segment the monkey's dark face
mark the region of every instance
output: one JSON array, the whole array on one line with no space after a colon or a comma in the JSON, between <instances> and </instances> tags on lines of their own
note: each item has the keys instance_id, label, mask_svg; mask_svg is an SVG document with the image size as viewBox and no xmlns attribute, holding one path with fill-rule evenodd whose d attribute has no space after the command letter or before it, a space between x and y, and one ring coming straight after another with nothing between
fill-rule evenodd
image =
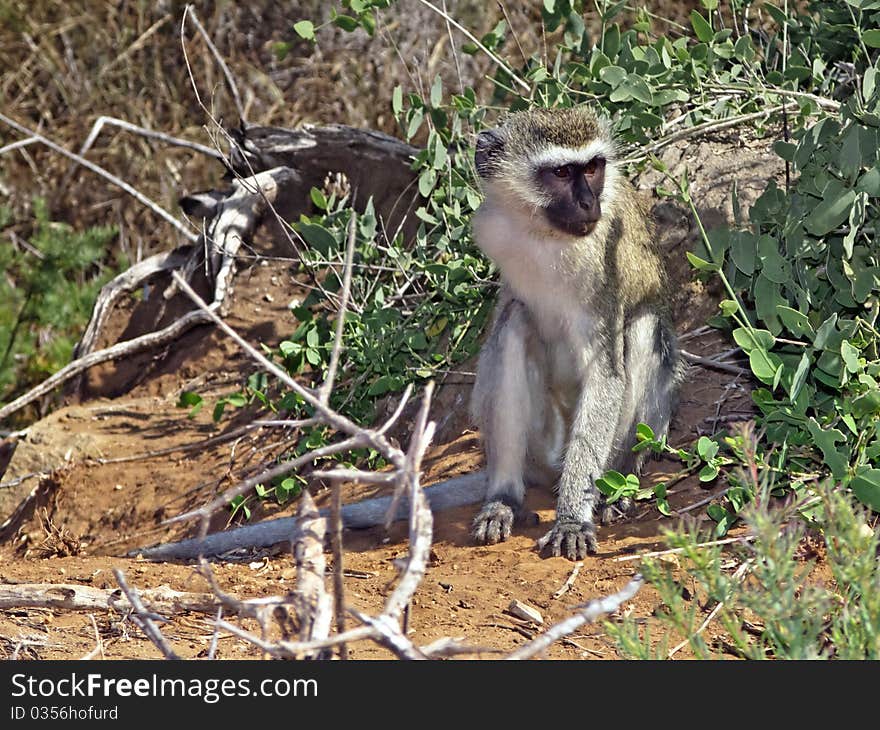
<instances>
[{"instance_id":1,"label":"monkey's dark face","mask_svg":"<svg viewBox=\"0 0 880 730\"><path fill-rule=\"evenodd\" d=\"M547 219L556 229L575 236L582 237L592 232L601 217L600 197L605 181L606 159L600 156L596 156L586 163L576 162L555 166L540 167L536 172L538 187L544 191L552 201L542 209Z\"/></svg>"}]
</instances>

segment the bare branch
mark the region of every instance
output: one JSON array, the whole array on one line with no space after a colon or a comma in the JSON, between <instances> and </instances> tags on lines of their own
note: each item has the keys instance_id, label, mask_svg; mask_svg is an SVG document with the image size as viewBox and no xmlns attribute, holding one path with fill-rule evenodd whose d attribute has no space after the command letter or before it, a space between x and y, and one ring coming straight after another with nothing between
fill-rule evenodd
<instances>
[{"instance_id":1,"label":"bare branch","mask_svg":"<svg viewBox=\"0 0 880 730\"><path fill-rule=\"evenodd\" d=\"M79 151L79 155L84 156L97 139L105 124L118 127L147 138L159 140L168 144L193 150L210 157L220 160L224 160L225 156L214 148L170 135L166 133L149 129L118 118L101 115L94 123L85 141Z\"/></svg>"},{"instance_id":2,"label":"bare branch","mask_svg":"<svg viewBox=\"0 0 880 730\"><path fill-rule=\"evenodd\" d=\"M108 348L92 352L70 363L26 393L0 408L0 421L24 406L49 393L56 387L78 375L94 365L123 357L147 348L159 346L178 338L185 332L197 325L205 323L210 319L201 311L197 310L188 313L165 328L114 345Z\"/></svg>"},{"instance_id":3,"label":"bare branch","mask_svg":"<svg viewBox=\"0 0 880 730\"><path fill-rule=\"evenodd\" d=\"M296 594L295 604L299 619L301 641L324 640L329 634L332 614L330 597L326 594L324 586L325 568L325 561L323 553L327 522L325 518L321 517L308 491L304 491L301 497L298 512L300 523L298 533L292 544L297 573ZM314 652L305 654L304 658L314 658L318 654Z\"/></svg>"},{"instance_id":4,"label":"bare branch","mask_svg":"<svg viewBox=\"0 0 880 730\"><path fill-rule=\"evenodd\" d=\"M292 532L296 527L296 518L292 517L267 519L262 522L208 535L203 538L194 538L133 550L130 555L139 555L150 560L191 560L203 555L217 555L234 549L267 547L290 540ZM481 471L446 480L424 488L424 493L434 513L462 506L481 503L484 498L487 486L486 473ZM343 527L353 529L362 529L384 524L392 501L392 496L381 496L342 506ZM399 505L395 516L397 520L408 519L409 505ZM389 471L387 482L394 479L394 473ZM193 512L188 517L198 516L198 512Z\"/></svg>"},{"instance_id":5,"label":"bare branch","mask_svg":"<svg viewBox=\"0 0 880 730\"><path fill-rule=\"evenodd\" d=\"M528 94L531 92L531 87L522 79L503 61L496 55L482 44L480 40L446 13L442 10L426 0L418 0L424 5L445 19L450 24L462 33L504 71L516 83Z\"/></svg>"},{"instance_id":6,"label":"bare branch","mask_svg":"<svg viewBox=\"0 0 880 730\"><path fill-rule=\"evenodd\" d=\"M174 272L173 277L180 287L215 324L241 347L248 355L300 396L330 425L340 431L360 436L366 445L377 450L393 464L399 468L403 466L403 454L382 435L374 431L360 427L345 417L340 415L331 409L318 398L311 389L306 388L297 382L285 371L269 360L253 347L219 317L199 296L180 275Z\"/></svg>"},{"instance_id":7,"label":"bare branch","mask_svg":"<svg viewBox=\"0 0 880 730\"><path fill-rule=\"evenodd\" d=\"M421 408L416 420L411 443L397 491L401 493L407 490L410 501L410 519L409 530L410 552L400 581L386 603L383 614L399 622L405 606L409 604L416 589L424 576L432 542L433 518L430 507L419 481L419 472L422 458L433 434L433 423L426 424L427 415L433 390L433 383L429 382L426 387Z\"/></svg>"},{"instance_id":8,"label":"bare branch","mask_svg":"<svg viewBox=\"0 0 880 730\"><path fill-rule=\"evenodd\" d=\"M352 265L356 236L356 214L352 208L348 228L348 232L344 266L342 288L336 321L333 347L325 380L318 392L318 396L322 402L326 404L333 387L339 360L343 337L345 319L350 293L352 273Z\"/></svg>"},{"instance_id":9,"label":"bare branch","mask_svg":"<svg viewBox=\"0 0 880 730\"><path fill-rule=\"evenodd\" d=\"M38 583L6 584L0 583L0 610L31 607L81 611L98 611L113 608L121 612L131 609L131 604L126 602L119 590L104 589L75 584L56 584ZM217 602L211 594L179 592L167 587L142 590L142 596L153 611L163 613L197 612L211 614L217 609Z\"/></svg>"},{"instance_id":10,"label":"bare branch","mask_svg":"<svg viewBox=\"0 0 880 730\"><path fill-rule=\"evenodd\" d=\"M674 548L666 550L655 551L612 558L612 562L624 562L646 558L650 558L680 553L684 552L685 548ZM693 546L693 548L699 548L719 546L738 543L749 542L756 539L754 535L744 535L744 536L721 539L698 544Z\"/></svg>"},{"instance_id":11,"label":"bare branch","mask_svg":"<svg viewBox=\"0 0 880 730\"><path fill-rule=\"evenodd\" d=\"M32 144L40 142L40 138L33 136L10 143L4 146L0 147L0 155L10 151L28 146Z\"/></svg>"},{"instance_id":12,"label":"bare branch","mask_svg":"<svg viewBox=\"0 0 880 730\"><path fill-rule=\"evenodd\" d=\"M336 628L338 635L345 632L345 600L343 575L344 571L343 536L343 526L341 514L342 505L341 498L341 485L336 481L332 486L331 520L333 563L334 609ZM348 660L348 653L347 644L341 643L339 647L339 657L343 660Z\"/></svg>"},{"instance_id":13,"label":"bare branch","mask_svg":"<svg viewBox=\"0 0 880 730\"><path fill-rule=\"evenodd\" d=\"M680 351L682 357L689 362L694 364L698 364L703 366L738 375L750 375L751 371L742 367L712 359L696 355L684 350Z\"/></svg>"},{"instance_id":14,"label":"bare branch","mask_svg":"<svg viewBox=\"0 0 880 730\"><path fill-rule=\"evenodd\" d=\"M129 587L121 570L114 567L113 572L119 585L131 604L133 609L132 618L167 659L172 660L180 659L156 626L151 616L144 607L135 591Z\"/></svg>"},{"instance_id":15,"label":"bare branch","mask_svg":"<svg viewBox=\"0 0 880 730\"><path fill-rule=\"evenodd\" d=\"M244 120L245 116L243 107L238 89L233 77L228 68L224 60L196 15L195 11L192 4L188 4L184 10L184 21L189 17L192 21L208 46L211 52L221 69L231 92L236 109L240 120Z\"/></svg>"},{"instance_id":16,"label":"bare branch","mask_svg":"<svg viewBox=\"0 0 880 730\"><path fill-rule=\"evenodd\" d=\"M629 600L636 594L643 584L644 580L641 574L636 574L628 584L619 592L603 598L594 600L585 605L579 613L552 626L533 640L527 643L506 657L507 659L516 660L528 659L544 651L555 642L567 636L584 624L595 622L600 616L616 611L625 601Z\"/></svg>"},{"instance_id":17,"label":"bare branch","mask_svg":"<svg viewBox=\"0 0 880 730\"><path fill-rule=\"evenodd\" d=\"M81 156L71 152L40 134L16 122L0 112L0 121L38 141L51 149L76 162L102 177L123 190L177 229L182 235L192 242L197 242L198 236L186 224L180 221L123 180Z\"/></svg>"}]
</instances>

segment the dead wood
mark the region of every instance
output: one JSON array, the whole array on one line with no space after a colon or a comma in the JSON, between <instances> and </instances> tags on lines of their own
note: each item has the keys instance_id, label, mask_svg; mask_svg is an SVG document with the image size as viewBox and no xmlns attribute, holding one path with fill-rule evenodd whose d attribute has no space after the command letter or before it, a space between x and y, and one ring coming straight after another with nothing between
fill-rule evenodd
<instances>
[{"instance_id":1,"label":"dead wood","mask_svg":"<svg viewBox=\"0 0 880 730\"><path fill-rule=\"evenodd\" d=\"M302 495L298 511L299 527L297 537L293 541L293 554L296 566L297 578L294 606L299 620L299 637L301 642L318 641L328 638L330 632L332 613L332 601L325 589L324 582L326 563L324 556L324 542L327 529L327 518L321 517L310 494L306 491ZM305 652L302 658L310 658L320 656L320 652Z\"/></svg>"},{"instance_id":2,"label":"dead wood","mask_svg":"<svg viewBox=\"0 0 880 730\"><path fill-rule=\"evenodd\" d=\"M30 584L0 584L0 609L41 608L90 611L110 609L126 612L132 610L131 604L120 589L105 589L73 584L58 584L34 583ZM184 612L215 614L220 604L212 594L175 591L166 585L151 589L138 591L141 599L152 612L164 614L172 614Z\"/></svg>"},{"instance_id":3,"label":"dead wood","mask_svg":"<svg viewBox=\"0 0 880 730\"><path fill-rule=\"evenodd\" d=\"M353 188L355 206L361 208L372 197L376 211L384 219L386 231L396 230L420 196L414 186L416 175L410 168L413 158L419 153L419 149L379 132L342 125L315 126L306 125L296 130L274 127L252 126L237 130L232 136L236 143L229 156L234 174L245 176L276 167L288 167L296 170L300 176L306 193L313 187L321 188L328 173L343 172Z\"/></svg>"},{"instance_id":4,"label":"dead wood","mask_svg":"<svg viewBox=\"0 0 880 730\"><path fill-rule=\"evenodd\" d=\"M129 554L139 554L147 559L156 561L195 560L199 555L214 556L233 550L246 548L257 549L291 541L298 536L300 528L296 516L267 520L263 522L209 535L201 539L194 538L136 550ZM485 472L480 471L451 479L423 488L432 513L481 502L484 498L487 485ZM393 496L382 496L342 506L341 511L343 526L352 529L363 529L384 524ZM404 498L397 506L393 520L410 519L409 498ZM326 516L329 512L325 510L321 513Z\"/></svg>"}]
</instances>

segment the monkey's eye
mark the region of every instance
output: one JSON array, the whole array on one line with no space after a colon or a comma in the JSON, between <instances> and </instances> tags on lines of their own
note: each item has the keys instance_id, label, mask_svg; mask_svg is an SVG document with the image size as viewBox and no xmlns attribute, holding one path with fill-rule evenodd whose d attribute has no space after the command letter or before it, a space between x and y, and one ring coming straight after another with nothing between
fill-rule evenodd
<instances>
[{"instance_id":1,"label":"monkey's eye","mask_svg":"<svg viewBox=\"0 0 880 730\"><path fill-rule=\"evenodd\" d=\"M584 174L588 176L594 175L597 171L599 167L600 162L600 158L596 157L589 161L584 167Z\"/></svg>"},{"instance_id":2,"label":"monkey's eye","mask_svg":"<svg viewBox=\"0 0 880 730\"><path fill-rule=\"evenodd\" d=\"M566 178L570 177L571 173L571 169L569 165L564 165L553 169L553 174L558 178Z\"/></svg>"}]
</instances>

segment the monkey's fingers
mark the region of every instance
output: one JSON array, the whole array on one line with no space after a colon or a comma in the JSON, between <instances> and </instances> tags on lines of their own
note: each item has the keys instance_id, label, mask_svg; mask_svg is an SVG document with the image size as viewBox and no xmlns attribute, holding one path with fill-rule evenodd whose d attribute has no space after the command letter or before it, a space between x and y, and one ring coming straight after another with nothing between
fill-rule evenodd
<instances>
[{"instance_id":1,"label":"monkey's fingers","mask_svg":"<svg viewBox=\"0 0 880 730\"><path fill-rule=\"evenodd\" d=\"M485 504L474 520L472 530L473 537L478 542L486 544L495 544L510 537L515 515L512 508L500 501L493 501Z\"/></svg>"},{"instance_id":2,"label":"monkey's fingers","mask_svg":"<svg viewBox=\"0 0 880 730\"><path fill-rule=\"evenodd\" d=\"M596 554L598 545L595 535L595 529L591 522L579 523L558 523L544 536L537 543L538 549L554 557L564 556L571 560L582 560L589 554Z\"/></svg>"}]
</instances>

